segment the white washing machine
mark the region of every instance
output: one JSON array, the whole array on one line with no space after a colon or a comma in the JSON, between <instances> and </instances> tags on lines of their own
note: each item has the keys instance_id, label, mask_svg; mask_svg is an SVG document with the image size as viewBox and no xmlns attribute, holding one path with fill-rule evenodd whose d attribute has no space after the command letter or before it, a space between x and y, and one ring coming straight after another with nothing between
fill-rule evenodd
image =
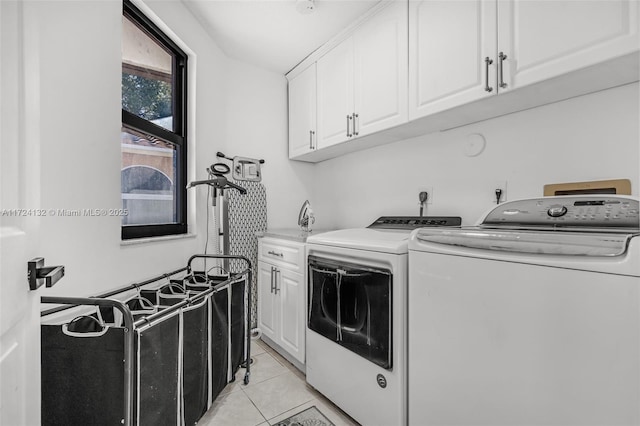
<instances>
[{"instance_id":1,"label":"white washing machine","mask_svg":"<svg viewBox=\"0 0 640 426\"><path fill-rule=\"evenodd\" d=\"M308 309L306 343L306 377L308 383L331 400L359 423L369 426L380 425L407 425L406 392L406 302L408 240L411 230L419 226L433 226L460 225L460 218L442 217L382 217L368 228L351 229L329 232L309 237L307 241L308 275Z\"/></svg>"},{"instance_id":2,"label":"white washing machine","mask_svg":"<svg viewBox=\"0 0 640 426\"><path fill-rule=\"evenodd\" d=\"M501 204L487 214L476 227L445 230L427 229L414 231L409 244L408 339L408 422L413 425L640 425L640 234L638 199L612 195L554 197L516 201Z\"/></svg>"}]
</instances>

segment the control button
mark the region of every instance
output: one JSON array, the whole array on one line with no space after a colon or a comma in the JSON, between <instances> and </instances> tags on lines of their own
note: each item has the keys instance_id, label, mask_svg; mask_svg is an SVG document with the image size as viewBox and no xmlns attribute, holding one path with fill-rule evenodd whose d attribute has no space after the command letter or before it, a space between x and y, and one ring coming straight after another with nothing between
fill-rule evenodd
<instances>
[{"instance_id":1,"label":"control button","mask_svg":"<svg viewBox=\"0 0 640 426\"><path fill-rule=\"evenodd\" d=\"M551 217L559 217L563 216L567 213L567 209L565 206L561 205L553 205L548 209L547 214Z\"/></svg>"}]
</instances>

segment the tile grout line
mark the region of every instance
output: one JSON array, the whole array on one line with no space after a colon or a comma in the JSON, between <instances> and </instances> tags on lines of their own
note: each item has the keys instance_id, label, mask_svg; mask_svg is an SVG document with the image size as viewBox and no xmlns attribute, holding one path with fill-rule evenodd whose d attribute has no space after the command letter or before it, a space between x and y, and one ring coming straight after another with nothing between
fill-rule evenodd
<instances>
[{"instance_id":1,"label":"tile grout line","mask_svg":"<svg viewBox=\"0 0 640 426\"><path fill-rule=\"evenodd\" d=\"M267 348L263 347L264 352L254 356L261 356L268 354L275 362L286 370L260 382L252 384L255 386L262 384L286 374L291 374L292 377L306 384L306 382L299 377L286 365L279 359L277 358L282 356L271 348ZM288 412L296 409L304 405L317 400L317 399L314 395L310 395L310 399L271 417L267 418L263 412L259 409L245 389L250 387L246 385L239 387L269 425L271 426L271 421L276 418ZM284 357L281 358L288 363ZM291 364L294 369L296 367Z\"/></svg>"},{"instance_id":2,"label":"tile grout line","mask_svg":"<svg viewBox=\"0 0 640 426\"><path fill-rule=\"evenodd\" d=\"M289 372L291 372L274 357L265 350L263 353L256 355L256 357L267 354L279 365L287 370L274 376L257 383L252 384L255 386L266 382ZM269 421L263 413L257 406L248 393L244 390L250 386L246 385L244 386L240 386L240 389L251 403L256 409L260 414L263 417L264 421L271 425ZM278 416L274 416L274 418Z\"/></svg>"},{"instance_id":3,"label":"tile grout line","mask_svg":"<svg viewBox=\"0 0 640 426\"><path fill-rule=\"evenodd\" d=\"M303 402L298 405L284 411L280 413L269 418L266 418L266 417L262 412L256 405L249 395L248 396L245 391L245 394L250 401L269 425L271 426L271 420L272 420L288 412L300 407L313 401L317 401L317 398L311 398L310 400ZM270 380L272 379L267 379Z\"/></svg>"},{"instance_id":4,"label":"tile grout line","mask_svg":"<svg viewBox=\"0 0 640 426\"><path fill-rule=\"evenodd\" d=\"M312 394L310 399L299 404L280 413L269 418L266 417L264 413L260 410L254 402L249 394L244 390L249 386L244 386L240 388L246 396L266 421L271 425L270 421L279 416L287 412L295 409L299 407L312 401L319 400ZM297 380L302 380L292 372L287 370L270 378L253 385L263 384L286 374L290 374Z\"/></svg>"},{"instance_id":5,"label":"tile grout line","mask_svg":"<svg viewBox=\"0 0 640 426\"><path fill-rule=\"evenodd\" d=\"M271 419L266 419L270 426L271 424L271 420L272 420L288 412L296 409L299 408L304 405L316 400L317 399L313 398L311 400L304 402L290 409L286 410L283 412L270 418ZM291 415L294 415L298 413L295 413Z\"/></svg>"}]
</instances>

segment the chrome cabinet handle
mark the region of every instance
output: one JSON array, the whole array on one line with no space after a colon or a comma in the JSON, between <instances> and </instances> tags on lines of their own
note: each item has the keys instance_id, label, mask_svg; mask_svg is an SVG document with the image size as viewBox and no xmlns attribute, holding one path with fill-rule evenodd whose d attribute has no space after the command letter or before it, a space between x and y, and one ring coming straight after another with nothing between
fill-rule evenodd
<instances>
[{"instance_id":1,"label":"chrome cabinet handle","mask_svg":"<svg viewBox=\"0 0 640 426\"><path fill-rule=\"evenodd\" d=\"M347 120L347 132L346 136L348 137L352 137L352 134L350 132L350 126L352 117L349 115L346 116Z\"/></svg>"},{"instance_id":2,"label":"chrome cabinet handle","mask_svg":"<svg viewBox=\"0 0 640 426\"><path fill-rule=\"evenodd\" d=\"M507 86L508 85L504 82L503 75L503 63L506 58L507 60L507 55L500 51L499 56L499 87L502 88L506 88Z\"/></svg>"},{"instance_id":3,"label":"chrome cabinet handle","mask_svg":"<svg viewBox=\"0 0 640 426\"><path fill-rule=\"evenodd\" d=\"M277 295L280 290L278 287L278 281L277 274L281 272L281 271L276 268L274 268L275 272L275 277L276 277L274 281L274 293Z\"/></svg>"},{"instance_id":4,"label":"chrome cabinet handle","mask_svg":"<svg viewBox=\"0 0 640 426\"><path fill-rule=\"evenodd\" d=\"M314 143L315 135L315 131L311 130L309 132L310 136L309 141L309 149L312 150L316 148L315 144Z\"/></svg>"},{"instance_id":5,"label":"chrome cabinet handle","mask_svg":"<svg viewBox=\"0 0 640 426\"><path fill-rule=\"evenodd\" d=\"M274 283L274 272L275 268L273 267L271 267L271 272L270 281L271 279L270 286L270 293L273 293L274 291L275 286Z\"/></svg>"},{"instance_id":6,"label":"chrome cabinet handle","mask_svg":"<svg viewBox=\"0 0 640 426\"><path fill-rule=\"evenodd\" d=\"M489 86L489 67L493 62L494 61L487 56L484 61L485 63L485 89L483 89L487 92L492 92L493 88Z\"/></svg>"},{"instance_id":7,"label":"chrome cabinet handle","mask_svg":"<svg viewBox=\"0 0 640 426\"><path fill-rule=\"evenodd\" d=\"M268 254L279 257L283 257L283 253L279 253L274 251L269 251Z\"/></svg>"},{"instance_id":8,"label":"chrome cabinet handle","mask_svg":"<svg viewBox=\"0 0 640 426\"><path fill-rule=\"evenodd\" d=\"M312 148L313 149L317 149L317 143L316 136L316 132L312 130L311 132Z\"/></svg>"},{"instance_id":9,"label":"chrome cabinet handle","mask_svg":"<svg viewBox=\"0 0 640 426\"><path fill-rule=\"evenodd\" d=\"M353 113L353 135L356 136L359 134L359 121L358 119L359 115L355 113Z\"/></svg>"}]
</instances>

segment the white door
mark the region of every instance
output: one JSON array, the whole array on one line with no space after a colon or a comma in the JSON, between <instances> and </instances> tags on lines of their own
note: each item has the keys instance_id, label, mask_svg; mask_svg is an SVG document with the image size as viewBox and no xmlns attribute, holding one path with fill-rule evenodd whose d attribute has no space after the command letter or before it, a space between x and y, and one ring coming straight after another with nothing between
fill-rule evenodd
<instances>
[{"instance_id":1,"label":"white door","mask_svg":"<svg viewBox=\"0 0 640 426\"><path fill-rule=\"evenodd\" d=\"M27 261L38 256L37 249L39 216L14 216L15 209L24 209L25 214L31 209L38 209L40 197L39 190L40 170L38 121L39 117L37 59L39 53L37 47L38 27L30 14L31 3L19 1L0 1L0 82L0 127L1 131L0 158L0 335L0 425L35 425L40 423L40 340L39 295L37 291L29 291L27 280Z\"/></svg>"},{"instance_id":2,"label":"white door","mask_svg":"<svg viewBox=\"0 0 640 426\"><path fill-rule=\"evenodd\" d=\"M339 143L351 138L352 126L350 117L354 113L353 94L353 39L349 38L334 48L317 61L318 130L317 139L317 148L322 148Z\"/></svg>"},{"instance_id":3,"label":"white door","mask_svg":"<svg viewBox=\"0 0 640 426\"><path fill-rule=\"evenodd\" d=\"M507 55L504 65L504 75L505 89L520 87L547 79L636 51L640 48L640 42L638 36L638 0L558 0L550 1L500 0L498 4L498 50Z\"/></svg>"},{"instance_id":4,"label":"white door","mask_svg":"<svg viewBox=\"0 0 640 426\"><path fill-rule=\"evenodd\" d=\"M408 120L407 82L408 56L407 2L395 2L382 10L363 26L354 33L354 68L355 124L354 136L361 136L372 133L404 123Z\"/></svg>"},{"instance_id":5,"label":"white door","mask_svg":"<svg viewBox=\"0 0 640 426\"><path fill-rule=\"evenodd\" d=\"M305 304L304 295L304 284L302 274L292 272L285 269L278 269L278 279L277 284L278 290L278 302L281 309L280 324L281 335L279 343L293 356L302 363L304 363Z\"/></svg>"},{"instance_id":6,"label":"white door","mask_svg":"<svg viewBox=\"0 0 640 426\"><path fill-rule=\"evenodd\" d=\"M309 152L314 149L315 145L316 121L316 64L314 63L303 71L289 82L288 88L289 96L289 158L294 158L298 156Z\"/></svg>"},{"instance_id":7,"label":"white door","mask_svg":"<svg viewBox=\"0 0 640 426\"><path fill-rule=\"evenodd\" d=\"M257 277L258 283L258 309L259 327L263 332L263 334L275 342L277 338L277 311L278 307L276 304L275 295L272 289L274 285L275 276L274 267L269 264L258 260L258 273Z\"/></svg>"},{"instance_id":8,"label":"white door","mask_svg":"<svg viewBox=\"0 0 640 426\"><path fill-rule=\"evenodd\" d=\"M410 45L409 66L409 118L415 119L471 102L497 93L496 86L496 0L462 0L458 1L438 0L410 1L409 22Z\"/></svg>"}]
</instances>

